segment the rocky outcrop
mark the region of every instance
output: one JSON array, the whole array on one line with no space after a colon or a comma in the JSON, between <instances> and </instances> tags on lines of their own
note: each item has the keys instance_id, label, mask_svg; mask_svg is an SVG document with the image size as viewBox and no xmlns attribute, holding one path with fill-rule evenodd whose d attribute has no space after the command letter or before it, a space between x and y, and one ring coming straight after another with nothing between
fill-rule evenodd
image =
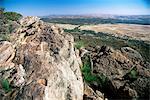
<instances>
[{"instance_id":1,"label":"rocky outcrop","mask_svg":"<svg viewBox=\"0 0 150 100\"><path fill-rule=\"evenodd\" d=\"M135 98L144 99L148 99L149 97L150 77L150 64L146 62L144 62L141 55L136 51L128 47L125 47L120 50L115 50L111 48L106 46L102 46L102 47L87 48L87 49L92 52L90 53L93 65L92 68L91 73L93 73L93 75L97 75L98 79L100 78L105 79L107 78L107 80L103 80L105 81L105 84L101 85L103 81L101 81L91 82L90 85L94 90L99 90L103 92L108 99L131 99ZM101 76L105 76L105 78L103 77Z\"/></svg>"},{"instance_id":2,"label":"rocky outcrop","mask_svg":"<svg viewBox=\"0 0 150 100\"><path fill-rule=\"evenodd\" d=\"M27 17L20 20L20 26L14 34L13 33L12 42L0 42L0 78L1 76L0 96L1 100L9 100L13 99L22 100L83 100L83 85L82 76L80 71L80 67L82 64L77 50L74 49L74 40L72 36L68 34L63 33L63 30L55 26L42 22L39 18L35 17Z\"/></svg>"}]
</instances>

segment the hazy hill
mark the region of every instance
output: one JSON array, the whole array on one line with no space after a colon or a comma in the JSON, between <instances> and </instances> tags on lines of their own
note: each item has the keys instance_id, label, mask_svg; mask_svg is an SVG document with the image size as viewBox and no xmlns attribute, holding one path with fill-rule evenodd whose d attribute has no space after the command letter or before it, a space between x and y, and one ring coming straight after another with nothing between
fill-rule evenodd
<instances>
[{"instance_id":1,"label":"hazy hill","mask_svg":"<svg viewBox=\"0 0 150 100\"><path fill-rule=\"evenodd\" d=\"M135 24L150 25L150 15L127 15L129 16L125 15L127 16L119 15L48 15L50 16L45 16L41 17L43 21L55 23L59 23L74 24L97 24L112 23L110 24L120 23Z\"/></svg>"}]
</instances>

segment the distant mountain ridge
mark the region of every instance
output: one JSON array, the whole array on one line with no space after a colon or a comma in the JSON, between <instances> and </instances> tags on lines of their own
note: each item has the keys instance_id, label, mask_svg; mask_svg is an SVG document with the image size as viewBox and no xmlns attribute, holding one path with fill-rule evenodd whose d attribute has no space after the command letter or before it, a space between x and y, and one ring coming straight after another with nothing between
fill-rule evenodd
<instances>
[{"instance_id":1,"label":"distant mountain ridge","mask_svg":"<svg viewBox=\"0 0 150 100\"><path fill-rule=\"evenodd\" d=\"M60 23L75 24L97 24L112 23L110 24L119 23L134 24L150 25L150 15L108 15L110 14L106 15L108 14L104 15L98 15L94 14L96 15L55 15L43 16L41 17L44 21L49 22ZM80 23L76 23L79 21L80 19Z\"/></svg>"},{"instance_id":2,"label":"distant mountain ridge","mask_svg":"<svg viewBox=\"0 0 150 100\"><path fill-rule=\"evenodd\" d=\"M41 18L110 18L114 19L112 18L116 19L121 18L119 19L124 18L129 18L127 19L134 18L149 18L150 20L150 15L118 15L104 14L99 15L97 14L86 14L88 15L84 14L86 15L55 15L41 16Z\"/></svg>"}]
</instances>

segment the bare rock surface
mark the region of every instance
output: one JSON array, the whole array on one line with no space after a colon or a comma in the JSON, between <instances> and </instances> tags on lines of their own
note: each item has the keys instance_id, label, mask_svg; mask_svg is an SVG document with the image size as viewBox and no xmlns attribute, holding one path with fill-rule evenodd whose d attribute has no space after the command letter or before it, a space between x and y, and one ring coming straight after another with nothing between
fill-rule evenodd
<instances>
[{"instance_id":1,"label":"bare rock surface","mask_svg":"<svg viewBox=\"0 0 150 100\"><path fill-rule=\"evenodd\" d=\"M84 87L84 100L105 100L104 97L104 96L101 92L97 90L96 92L87 84L85 82Z\"/></svg>"},{"instance_id":2,"label":"bare rock surface","mask_svg":"<svg viewBox=\"0 0 150 100\"><path fill-rule=\"evenodd\" d=\"M0 42L0 71L1 83L5 83L0 85L0 90L3 92L0 92L0 100L11 100L15 99L20 100L83 100L83 83L80 68L81 64L82 66L81 60L78 54L74 49L74 40L72 36L68 34L64 34L62 30L56 26L50 25L41 21L38 17L26 17L20 20L20 26L14 34L12 43L6 42Z\"/></svg>"},{"instance_id":3,"label":"bare rock surface","mask_svg":"<svg viewBox=\"0 0 150 100\"><path fill-rule=\"evenodd\" d=\"M90 84L90 85L94 90L98 90L102 91L106 95L108 99L131 99L136 98L143 99L147 99L149 98L150 82L150 65L148 62L144 62L141 55L138 52L131 48L127 47L121 48L121 50L115 50L110 47L104 46L100 47L87 48L90 52L93 65L91 70L93 74L103 78L104 79L102 76L108 77L107 78L107 80L103 86L101 86L101 81L97 81Z\"/></svg>"}]
</instances>

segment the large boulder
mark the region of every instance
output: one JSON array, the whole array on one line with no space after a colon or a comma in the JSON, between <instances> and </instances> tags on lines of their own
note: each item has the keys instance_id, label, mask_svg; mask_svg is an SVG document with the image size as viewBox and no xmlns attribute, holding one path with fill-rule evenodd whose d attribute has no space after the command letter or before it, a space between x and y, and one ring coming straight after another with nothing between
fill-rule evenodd
<instances>
[{"instance_id":1,"label":"large boulder","mask_svg":"<svg viewBox=\"0 0 150 100\"><path fill-rule=\"evenodd\" d=\"M68 34L63 33L62 29L61 29L56 26L50 25L41 21L39 18L35 17L26 17L20 20L20 26L12 38L13 38L12 44L7 43L10 45L10 46L3 50L4 54L0 54L0 63L6 61L6 58L14 53L13 49L15 49L15 57L13 57L13 62L15 66L15 72L11 71L10 73L13 72L13 73L9 75L14 75L15 78L9 78L9 79L3 76L5 80L6 79L9 80L10 86L11 87L12 86L13 91L9 91L11 95L7 95L1 96L1 98L5 99L30 100L82 100L83 98L83 83L82 76L80 70L80 66L82 65L81 60L78 54L74 48L74 40L72 36ZM14 47L11 50L10 47ZM13 52L8 52L9 50ZM7 54L4 53L6 52Z\"/></svg>"}]
</instances>

